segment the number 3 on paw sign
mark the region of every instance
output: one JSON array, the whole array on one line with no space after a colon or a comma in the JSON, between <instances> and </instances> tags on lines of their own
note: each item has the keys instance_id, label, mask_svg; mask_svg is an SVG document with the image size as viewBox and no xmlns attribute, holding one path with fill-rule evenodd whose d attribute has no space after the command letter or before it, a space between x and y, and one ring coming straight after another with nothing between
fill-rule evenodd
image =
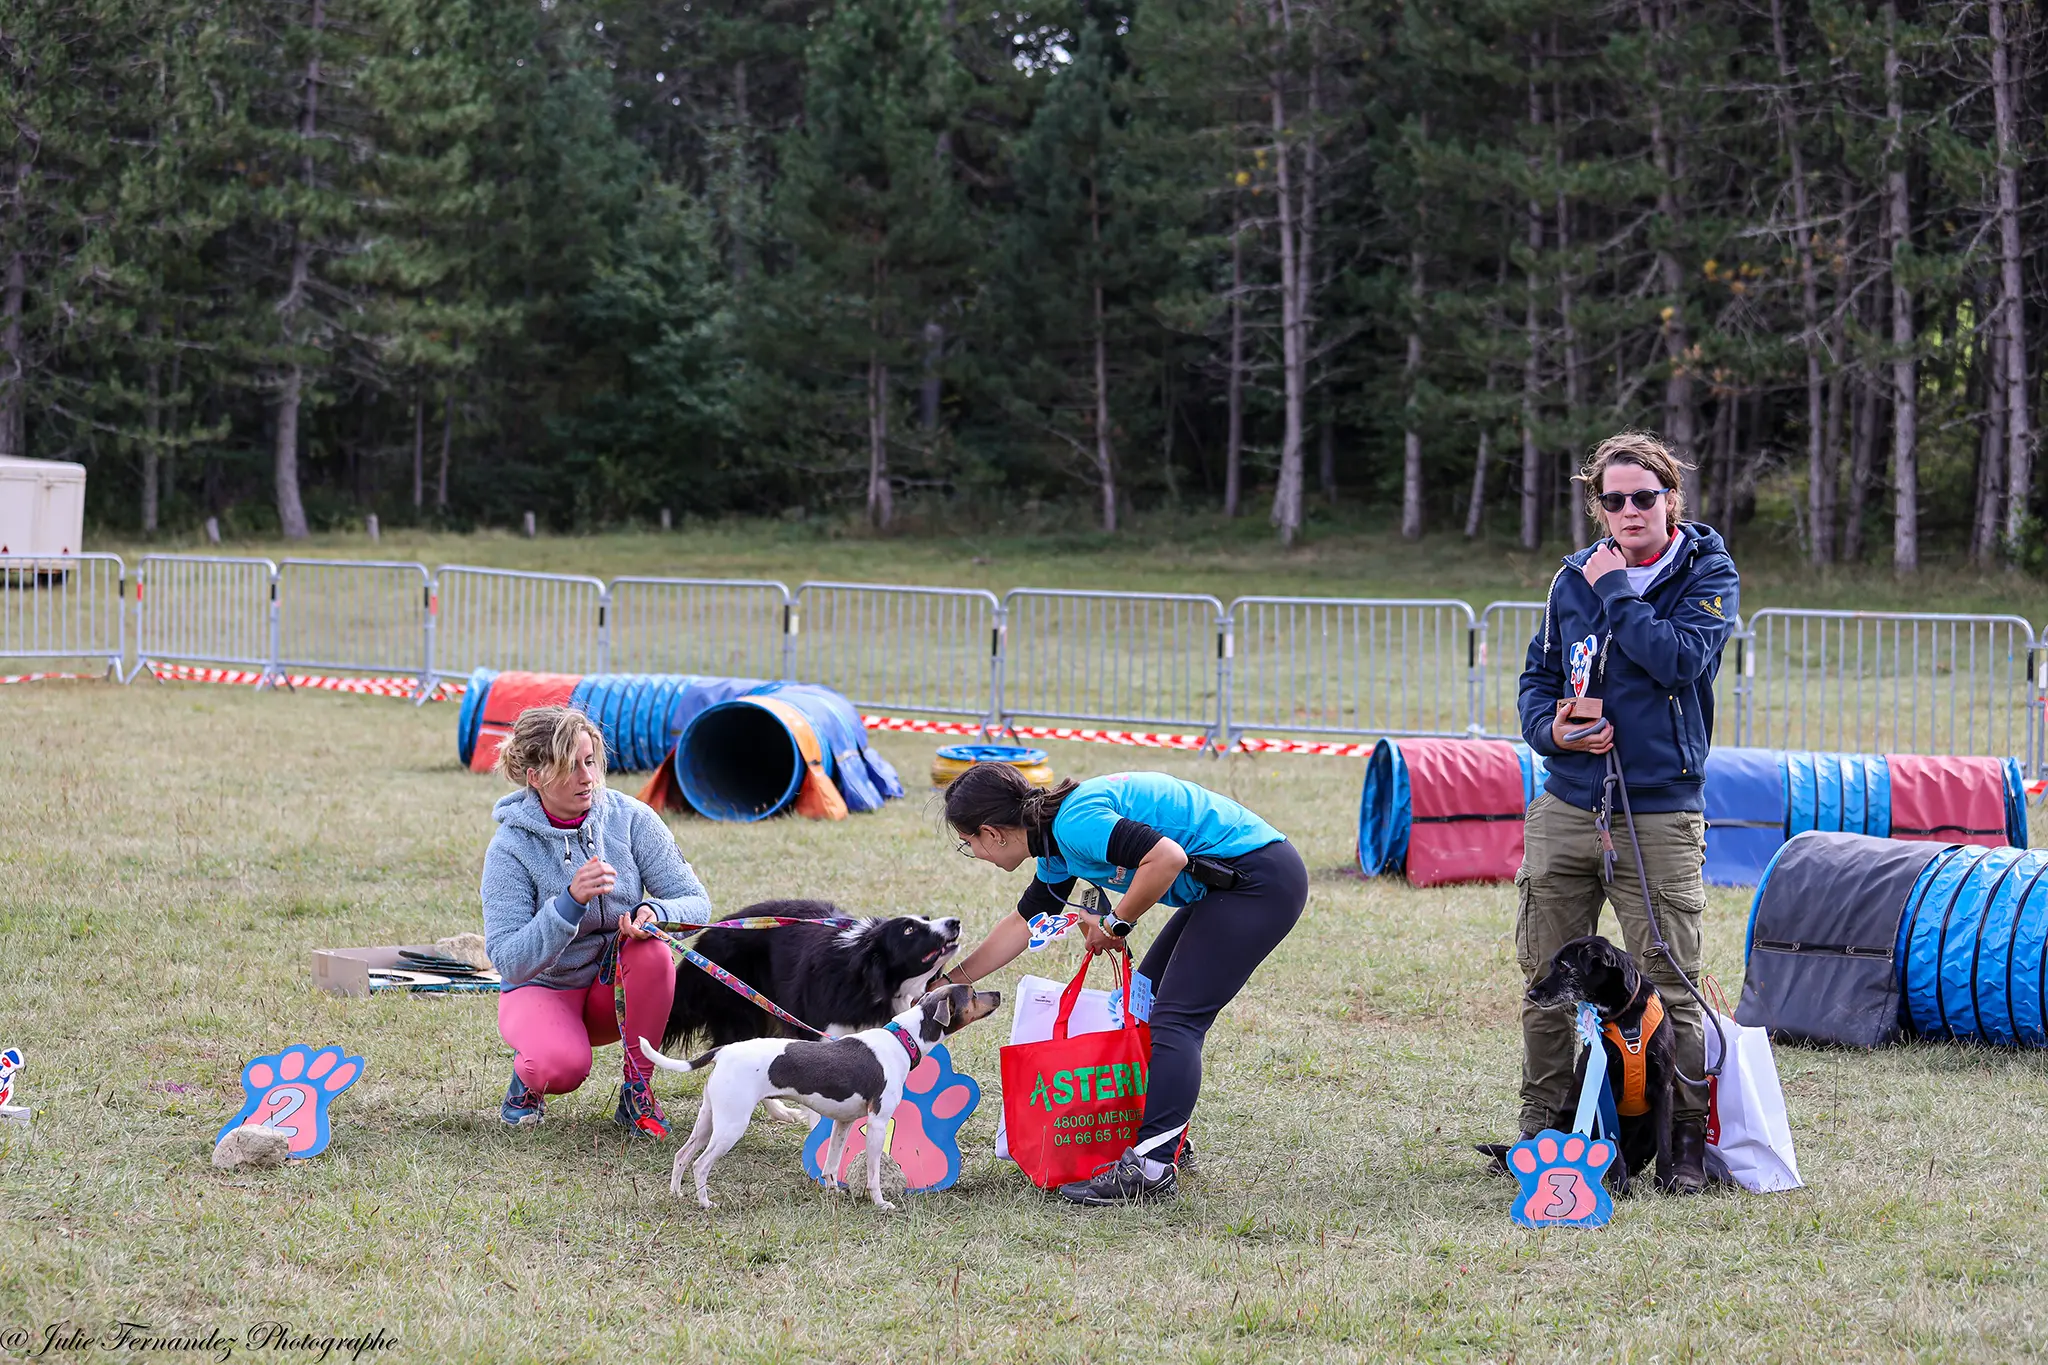
<instances>
[{"instance_id":1,"label":"number 3 on paw sign","mask_svg":"<svg viewBox=\"0 0 2048 1365\"><path fill-rule=\"evenodd\" d=\"M348 1056L338 1047L313 1048L295 1044L275 1054L260 1056L248 1063L241 1076L246 1100L241 1110L216 1134L216 1143L229 1132L248 1123L273 1127L288 1134L290 1156L296 1160L317 1155L328 1146L330 1135L327 1111L331 1101L359 1078L364 1064L361 1056Z\"/></svg>"},{"instance_id":2,"label":"number 3 on paw sign","mask_svg":"<svg viewBox=\"0 0 2048 1365\"><path fill-rule=\"evenodd\" d=\"M1612 1215L1612 1202L1601 1180L1616 1154L1614 1143L1577 1133L1568 1134L1548 1129L1513 1145L1506 1162L1521 1186L1513 1206L1513 1220L1525 1227L1604 1225Z\"/></svg>"}]
</instances>

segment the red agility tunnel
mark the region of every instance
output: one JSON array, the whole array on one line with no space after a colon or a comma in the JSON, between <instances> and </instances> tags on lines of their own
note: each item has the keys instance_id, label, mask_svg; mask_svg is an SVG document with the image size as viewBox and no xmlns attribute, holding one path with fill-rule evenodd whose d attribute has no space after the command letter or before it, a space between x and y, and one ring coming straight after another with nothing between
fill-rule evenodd
<instances>
[{"instance_id":1,"label":"red agility tunnel","mask_svg":"<svg viewBox=\"0 0 2048 1365\"><path fill-rule=\"evenodd\" d=\"M1512 880L1523 858L1526 791L1522 760L1511 742L1458 739L1381 740L1368 762L1361 807L1359 847L1361 870L1370 876L1402 870L1413 886Z\"/></svg>"},{"instance_id":2,"label":"red agility tunnel","mask_svg":"<svg viewBox=\"0 0 2048 1365\"><path fill-rule=\"evenodd\" d=\"M1895 755L1885 756L1890 775L1891 807L1890 835L1893 839L1945 843L2006 844L2010 835L2007 760L1990 757ZM2024 848L2024 824L2020 825L2020 844Z\"/></svg>"},{"instance_id":3,"label":"red agility tunnel","mask_svg":"<svg viewBox=\"0 0 2048 1365\"><path fill-rule=\"evenodd\" d=\"M491 682L470 760L471 771L488 772L495 768L499 750L520 713L531 707L568 704L581 675L543 673L501 672Z\"/></svg>"}]
</instances>

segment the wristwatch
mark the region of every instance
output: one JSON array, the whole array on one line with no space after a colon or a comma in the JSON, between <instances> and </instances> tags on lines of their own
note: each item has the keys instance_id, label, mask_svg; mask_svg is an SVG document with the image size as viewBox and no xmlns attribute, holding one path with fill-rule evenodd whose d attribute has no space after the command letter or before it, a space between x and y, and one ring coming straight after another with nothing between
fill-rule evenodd
<instances>
[{"instance_id":1,"label":"wristwatch","mask_svg":"<svg viewBox=\"0 0 2048 1365\"><path fill-rule=\"evenodd\" d=\"M1113 910L1105 910L1101 918L1101 928L1106 932L1118 938L1127 937L1134 927L1133 923L1119 918Z\"/></svg>"}]
</instances>

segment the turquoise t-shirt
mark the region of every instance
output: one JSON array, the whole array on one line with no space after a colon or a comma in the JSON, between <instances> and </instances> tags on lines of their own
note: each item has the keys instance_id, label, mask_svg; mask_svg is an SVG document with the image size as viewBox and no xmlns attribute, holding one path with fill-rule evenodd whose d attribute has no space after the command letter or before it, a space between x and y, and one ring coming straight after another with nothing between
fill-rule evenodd
<instances>
[{"instance_id":1,"label":"turquoise t-shirt","mask_svg":"<svg viewBox=\"0 0 2048 1365\"><path fill-rule=\"evenodd\" d=\"M1108 852L1111 836L1121 818L1145 824L1180 846L1189 856L1236 857L1284 840L1284 835L1240 804L1196 784L1159 773L1141 772L1109 775L1084 781L1063 800L1051 831L1057 854L1037 859L1036 879L1055 886L1077 877L1119 894L1128 888L1136 869L1112 865ZM1170 907L1183 906L1203 897L1209 889L1184 870L1160 901Z\"/></svg>"}]
</instances>

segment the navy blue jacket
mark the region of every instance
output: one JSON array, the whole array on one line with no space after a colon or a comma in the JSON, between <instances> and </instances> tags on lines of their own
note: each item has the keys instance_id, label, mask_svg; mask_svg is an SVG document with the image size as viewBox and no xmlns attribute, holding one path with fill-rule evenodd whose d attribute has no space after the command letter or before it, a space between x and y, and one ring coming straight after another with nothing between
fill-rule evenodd
<instances>
[{"instance_id":1,"label":"navy blue jacket","mask_svg":"<svg viewBox=\"0 0 2048 1365\"><path fill-rule=\"evenodd\" d=\"M1570 695L1569 662L1572 643L1594 635L1600 641L1587 693L1604 699L1604 715L1614 727L1632 809L1640 812L1703 811L1703 773L1714 723L1714 686L1724 645L1738 612L1739 577L1720 535L1702 524L1685 522L1678 527L1687 544L1641 595L1629 586L1627 573L1617 570L1588 585L1581 571L1593 548L1570 554L1551 586L1543 625L1530 644L1519 686L1520 723L1525 742L1548 758L1547 791L1560 800L1587 810L1598 808L1606 769L1603 756L1558 749L1551 736L1556 701Z\"/></svg>"}]
</instances>

